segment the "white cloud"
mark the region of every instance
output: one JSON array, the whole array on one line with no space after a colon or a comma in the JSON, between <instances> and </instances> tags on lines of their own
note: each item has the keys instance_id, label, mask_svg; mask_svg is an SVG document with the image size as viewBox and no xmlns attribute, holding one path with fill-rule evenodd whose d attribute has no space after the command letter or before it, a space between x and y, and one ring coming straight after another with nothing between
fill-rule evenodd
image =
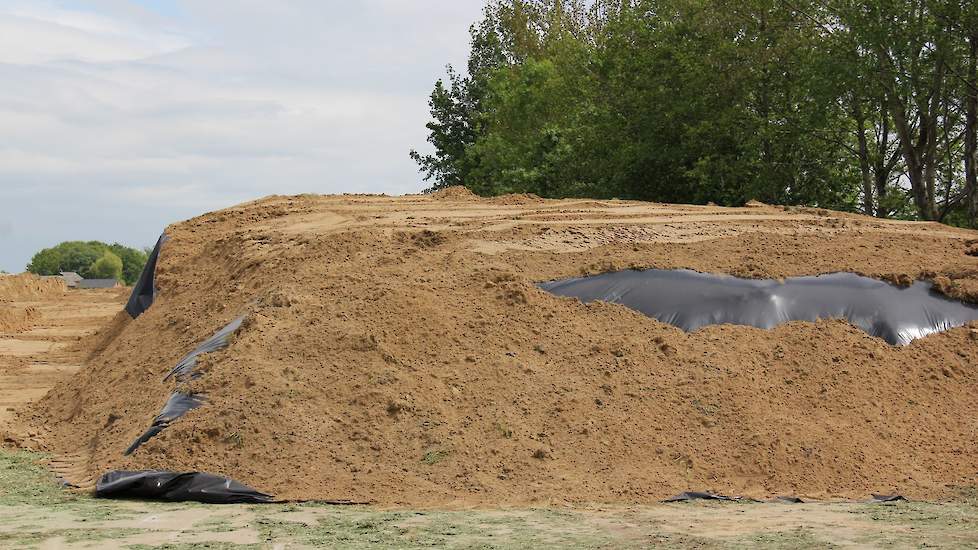
<instances>
[{"instance_id":1,"label":"white cloud","mask_svg":"<svg viewBox=\"0 0 978 550\"><path fill-rule=\"evenodd\" d=\"M79 8L78 2L0 2L0 223L13 229L0 248L0 268L20 270L34 250L71 238L98 238L147 245L165 224L212 209L272 193L313 192L415 192L423 186L407 150L425 145L428 92L446 63L463 63L467 52L467 26L479 17L482 1L364 0L354 2L223 0L165 3L148 0L94 0Z\"/></svg>"},{"instance_id":2,"label":"white cloud","mask_svg":"<svg viewBox=\"0 0 978 550\"><path fill-rule=\"evenodd\" d=\"M18 4L0 13L0 63L34 64L62 60L72 60L96 63L135 60L179 50L190 45L189 38L146 27L136 23L115 19L97 14L63 9L41 3Z\"/></svg>"}]
</instances>

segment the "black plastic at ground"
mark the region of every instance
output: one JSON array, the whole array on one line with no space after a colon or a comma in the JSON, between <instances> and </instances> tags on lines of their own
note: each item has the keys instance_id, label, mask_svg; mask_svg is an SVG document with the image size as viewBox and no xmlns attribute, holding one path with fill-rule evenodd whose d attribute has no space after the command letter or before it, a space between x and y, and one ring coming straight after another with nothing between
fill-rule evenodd
<instances>
[{"instance_id":1,"label":"black plastic at ground","mask_svg":"<svg viewBox=\"0 0 978 550\"><path fill-rule=\"evenodd\" d=\"M684 502L698 500L708 500L731 501L735 501L740 499L704 492L687 491L661 501L665 503L678 502Z\"/></svg>"},{"instance_id":2,"label":"black plastic at ground","mask_svg":"<svg viewBox=\"0 0 978 550\"><path fill-rule=\"evenodd\" d=\"M598 300L621 304L687 331L693 331L707 325L728 323L769 329L789 321L814 321L818 319L843 318L870 334L895 345L905 345L917 338L963 325L978 318L978 306L955 301L933 290L930 283L919 281L908 287L898 287L879 280L848 273L789 278L782 281L767 279L744 279L723 275L704 274L688 270L663 270L652 269L612 272L588 277L559 280L538 284L541 288L557 295L575 297L587 302Z\"/></svg>"},{"instance_id":3,"label":"black plastic at ground","mask_svg":"<svg viewBox=\"0 0 978 550\"><path fill-rule=\"evenodd\" d=\"M96 484L96 496L103 498L122 498L145 499L168 501L191 501L220 504L243 503L268 503L273 501L273 497L228 478L206 473L195 472L179 473L164 471L147 470L149 471L111 471L103 474Z\"/></svg>"}]
</instances>

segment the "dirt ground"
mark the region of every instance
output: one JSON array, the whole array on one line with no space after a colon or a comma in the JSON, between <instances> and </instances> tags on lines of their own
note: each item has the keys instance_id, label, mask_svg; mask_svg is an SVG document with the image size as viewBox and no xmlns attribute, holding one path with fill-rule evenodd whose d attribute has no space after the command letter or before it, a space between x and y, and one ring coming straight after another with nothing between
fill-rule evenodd
<instances>
[{"instance_id":1,"label":"dirt ground","mask_svg":"<svg viewBox=\"0 0 978 550\"><path fill-rule=\"evenodd\" d=\"M528 195L481 199L455 190L425 197L335 196L270 197L171 225L157 270L160 293L155 305L134 321L119 317L91 341L92 353L82 369L18 416L24 431L38 434L19 444L56 455L89 478L107 470L155 468L219 472L285 500L342 499L388 506L560 506L593 503L648 504L687 489L763 498L787 495L824 499L866 500L870 493L901 493L914 499L939 500L977 482L978 330L964 326L895 348L839 320L788 323L770 331L725 325L687 333L616 305L582 303L548 294L535 286L538 281L629 267L685 268L750 277L780 277L850 271L894 281L927 278L952 297L978 301L978 234L936 224L887 221L820 210L771 207L718 208L616 201L545 201ZM145 429L175 387L206 395L206 401L126 458L121 452ZM163 379L184 354L240 314L248 318L227 349L203 356L198 363L199 378L188 384Z\"/></svg>"},{"instance_id":2,"label":"dirt ground","mask_svg":"<svg viewBox=\"0 0 978 550\"><path fill-rule=\"evenodd\" d=\"M954 503L901 502L888 504L842 503L782 504L758 503L696 503L643 506L595 506L483 509L390 509L356 506L329 506L312 503L256 505L207 505L188 503L155 503L99 500L60 489L49 472L38 465L44 459L37 454L0 450L0 547L6 548L257 549L337 548L689 548L713 549L838 548L973 548L978 546L978 506L973 494L960 494Z\"/></svg>"},{"instance_id":3,"label":"dirt ground","mask_svg":"<svg viewBox=\"0 0 978 550\"><path fill-rule=\"evenodd\" d=\"M80 352L67 348L78 347L80 340L93 334L117 314L128 295L128 289L67 290L62 283L55 283L30 276L5 276L0 279L0 319L4 314L9 323L0 325L0 426L8 425L16 408L38 400L58 381L66 378L80 368L83 358Z\"/></svg>"}]
</instances>

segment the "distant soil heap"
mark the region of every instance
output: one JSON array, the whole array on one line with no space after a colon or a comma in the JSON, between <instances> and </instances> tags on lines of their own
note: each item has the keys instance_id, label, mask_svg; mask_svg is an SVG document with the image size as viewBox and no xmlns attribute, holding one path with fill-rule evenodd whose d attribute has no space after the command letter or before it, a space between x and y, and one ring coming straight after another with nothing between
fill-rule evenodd
<instances>
[{"instance_id":1,"label":"distant soil heap","mask_svg":"<svg viewBox=\"0 0 978 550\"><path fill-rule=\"evenodd\" d=\"M18 301L29 301L42 299L62 294L67 290L64 281L61 277L41 277L35 274L25 273L24 274L10 275L0 274L0 303L6 303Z\"/></svg>"},{"instance_id":2,"label":"distant soil heap","mask_svg":"<svg viewBox=\"0 0 978 550\"><path fill-rule=\"evenodd\" d=\"M864 498L871 492L899 492L911 498L939 498L978 481L978 328L962 327L895 348L842 321L794 322L769 331L725 324L687 333L620 306L558 298L535 287L538 281L632 267L683 268L749 277L781 277L848 271L895 281L929 278L950 296L978 302L978 234L934 224L888 221L821 210L682 206L620 201L544 200L528 196L481 199L457 189L430 196L273 196L172 225L157 268L158 298L138 320L117 319L83 369L24 415L49 451L84 458L92 475L114 468L218 472L284 499L345 499L390 505L434 506L591 502L646 503L689 489L761 497L776 495ZM242 313L247 320L226 349L199 357L193 389L208 400L125 458L122 453L148 426L176 385L164 377L186 353Z\"/></svg>"},{"instance_id":3,"label":"distant soil heap","mask_svg":"<svg viewBox=\"0 0 978 550\"><path fill-rule=\"evenodd\" d=\"M64 281L59 277L42 277L32 274L20 274L18 275L0 275L0 333L18 333L29 329L42 317L40 312L37 308L21 302L30 302L53 298L64 293L66 289Z\"/></svg>"}]
</instances>

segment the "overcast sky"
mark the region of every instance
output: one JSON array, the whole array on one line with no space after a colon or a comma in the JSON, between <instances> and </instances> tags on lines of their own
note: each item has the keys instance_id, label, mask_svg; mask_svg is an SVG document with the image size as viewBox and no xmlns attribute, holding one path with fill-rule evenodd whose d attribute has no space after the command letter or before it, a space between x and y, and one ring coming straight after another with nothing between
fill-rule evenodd
<instances>
[{"instance_id":1,"label":"overcast sky","mask_svg":"<svg viewBox=\"0 0 978 550\"><path fill-rule=\"evenodd\" d=\"M479 18L483 0L0 0L0 270L22 272L34 251L68 240L100 240L140 247L152 245L166 224L269 194L365 192L415 193L424 187L407 151L425 146L428 94L447 63L463 64L467 54L467 27Z\"/></svg>"}]
</instances>

